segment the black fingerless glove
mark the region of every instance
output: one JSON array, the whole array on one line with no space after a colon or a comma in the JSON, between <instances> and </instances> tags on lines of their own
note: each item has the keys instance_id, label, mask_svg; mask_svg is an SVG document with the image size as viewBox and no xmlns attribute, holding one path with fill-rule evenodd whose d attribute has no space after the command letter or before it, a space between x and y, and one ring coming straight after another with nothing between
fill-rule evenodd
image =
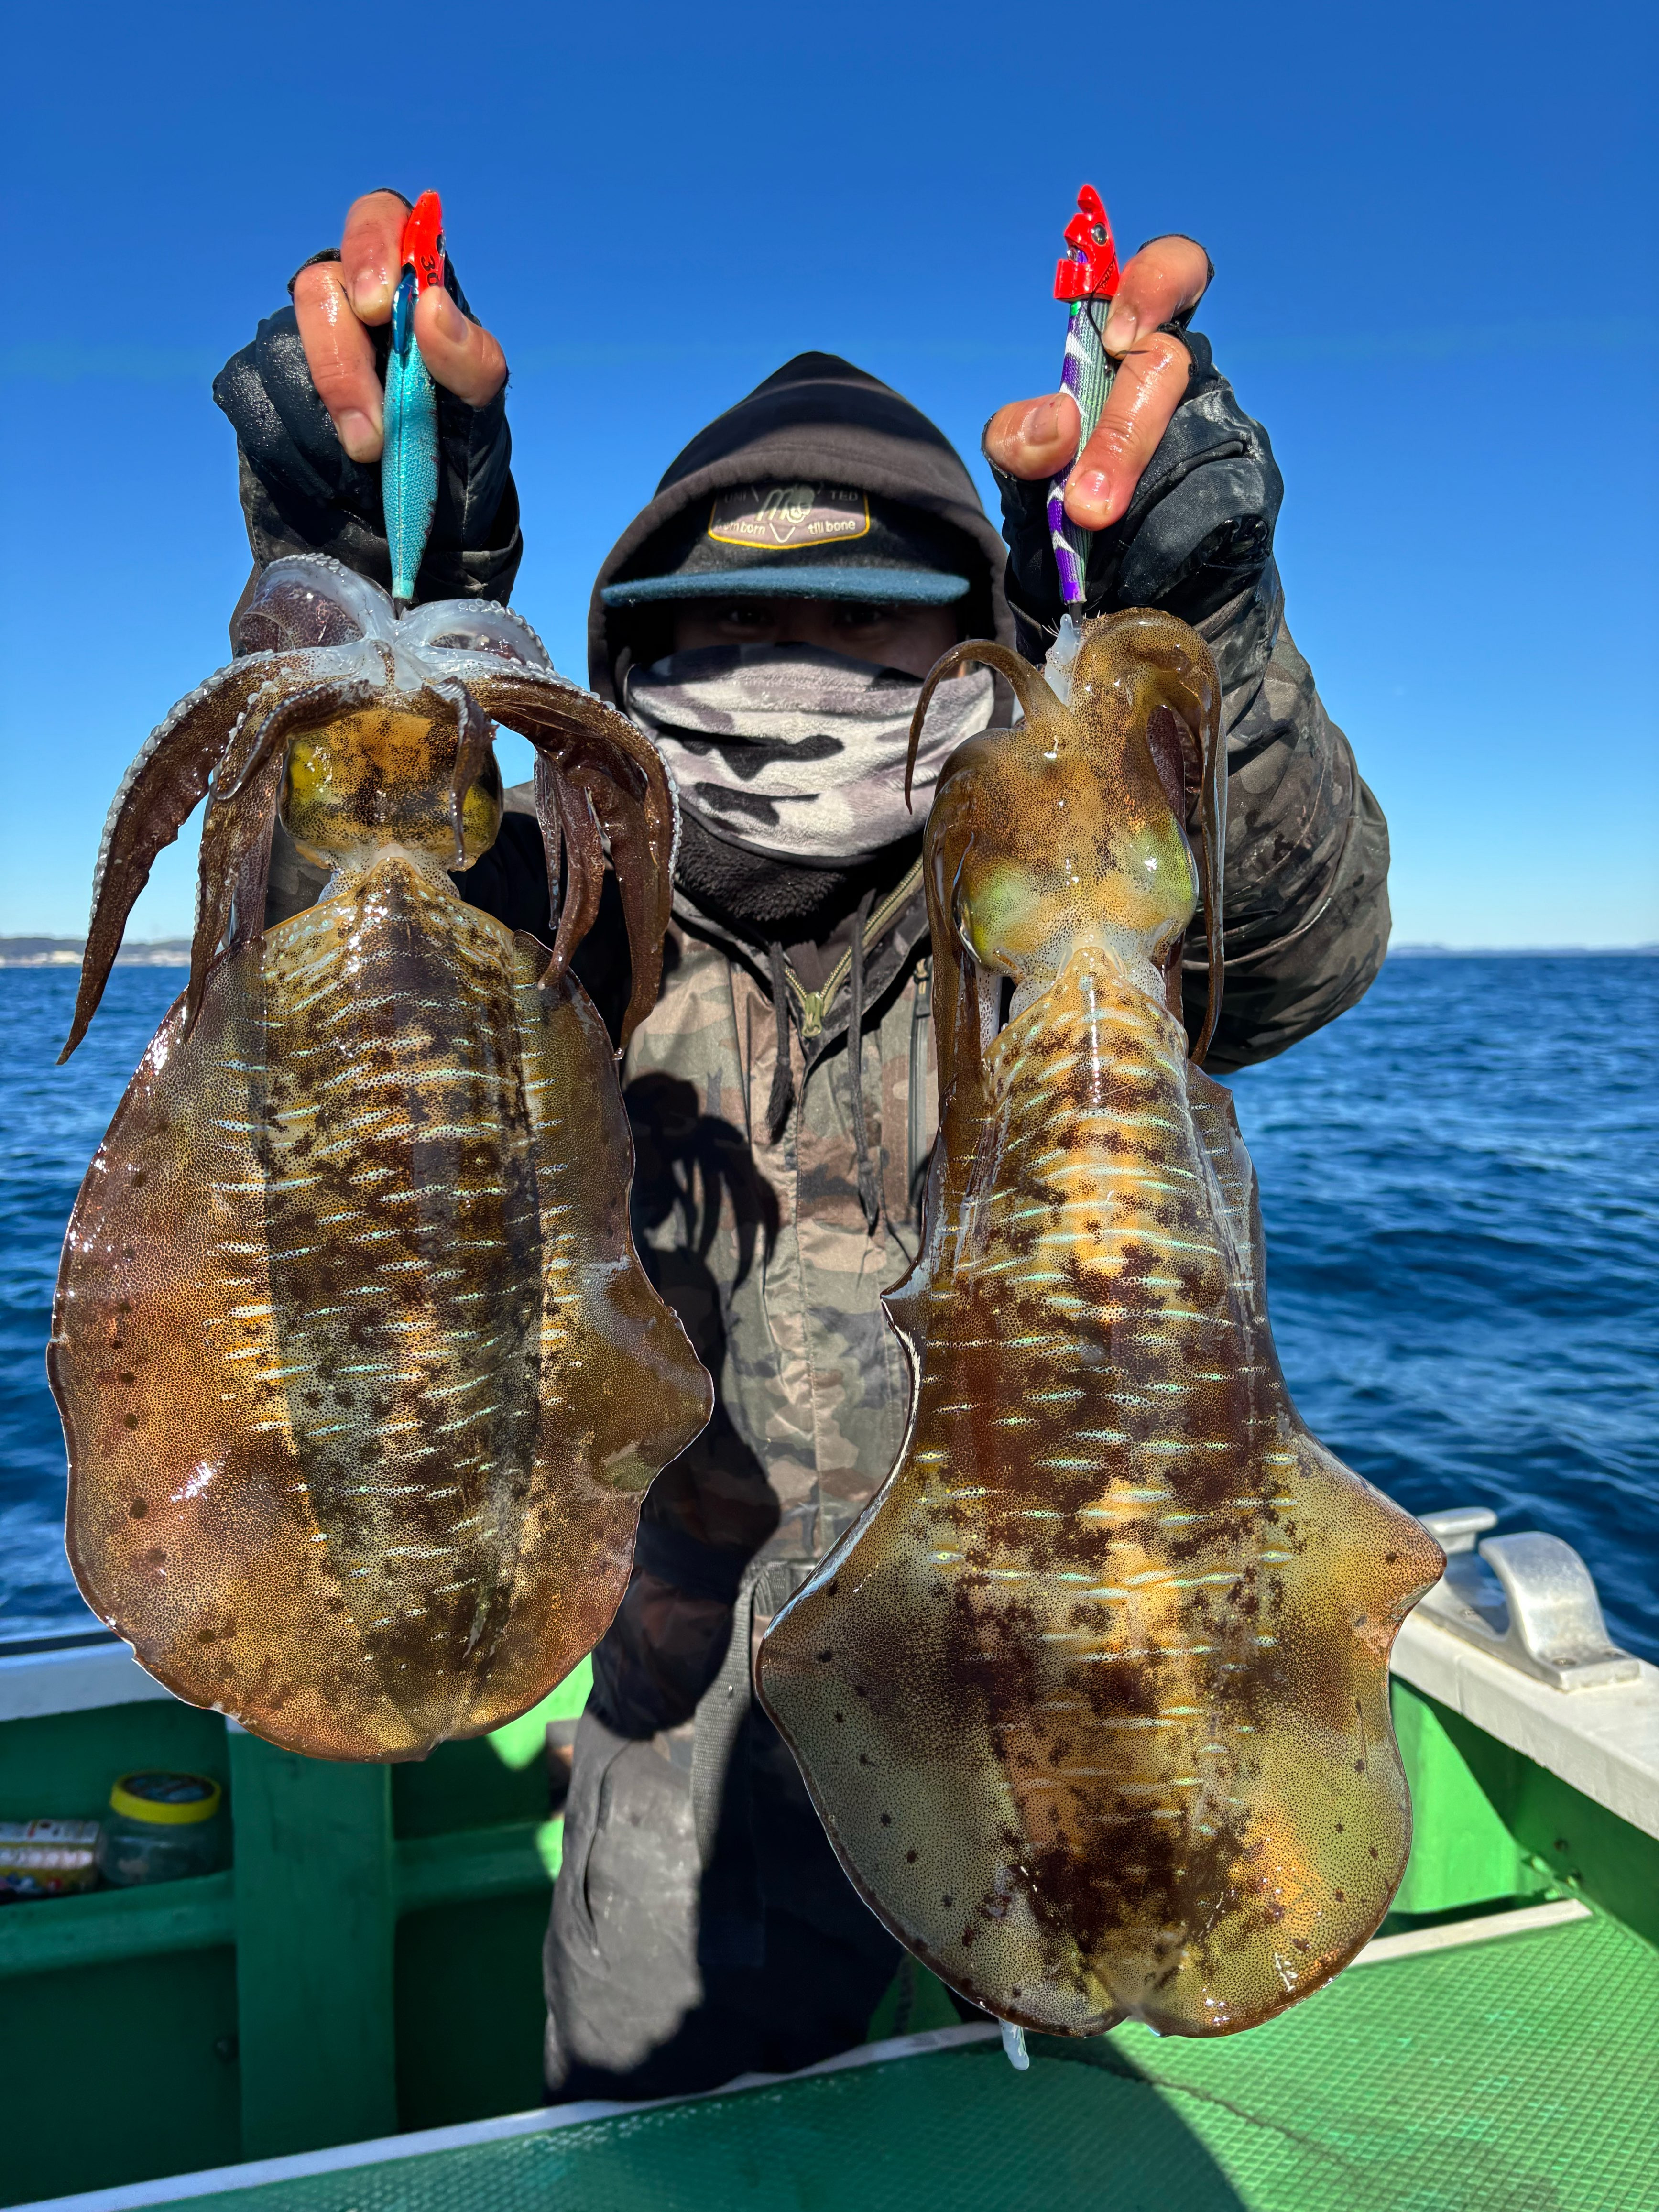
<instances>
[{"instance_id":1,"label":"black fingerless glove","mask_svg":"<svg viewBox=\"0 0 1659 2212\"><path fill-rule=\"evenodd\" d=\"M1240 410L1231 387L1213 367L1209 342L1191 331L1183 336L1193 361L1188 391L1121 520L1093 538L1087 574L1087 612L1095 615L1135 605L1164 608L1194 625L1256 583L1269 562L1283 486L1266 431ZM1040 664L1057 629L1063 611L1047 518L1048 480L1024 483L991 465L1002 498L1004 537L1010 549L1006 585L1021 652Z\"/></svg>"},{"instance_id":2,"label":"black fingerless glove","mask_svg":"<svg viewBox=\"0 0 1659 2212\"><path fill-rule=\"evenodd\" d=\"M389 590L391 573L382 505L380 464L356 464L346 453L311 380L292 307L261 322L252 342L228 361L216 380L212 395L237 432L242 505L255 562L261 565L288 553L325 552ZM440 476L433 532L417 578L416 601L462 596L507 601L523 550L517 495L511 472L505 389L484 406L473 409L439 386ZM373 332L381 380L391 339L389 325ZM471 314L451 264L447 265L446 287L464 313Z\"/></svg>"}]
</instances>

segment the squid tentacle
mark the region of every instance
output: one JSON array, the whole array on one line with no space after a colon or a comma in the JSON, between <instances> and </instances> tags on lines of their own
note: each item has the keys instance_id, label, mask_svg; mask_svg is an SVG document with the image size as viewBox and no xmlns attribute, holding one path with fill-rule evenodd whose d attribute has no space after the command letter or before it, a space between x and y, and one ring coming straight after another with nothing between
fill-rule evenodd
<instances>
[{"instance_id":1,"label":"squid tentacle","mask_svg":"<svg viewBox=\"0 0 1659 2212\"><path fill-rule=\"evenodd\" d=\"M258 653L227 665L179 702L152 733L127 772L108 812L94 878L88 940L71 1030L58 1060L61 1065L76 1051L100 1001L128 918L159 853L171 842L206 793L215 769L263 694L278 693L304 672L302 656Z\"/></svg>"}]
</instances>

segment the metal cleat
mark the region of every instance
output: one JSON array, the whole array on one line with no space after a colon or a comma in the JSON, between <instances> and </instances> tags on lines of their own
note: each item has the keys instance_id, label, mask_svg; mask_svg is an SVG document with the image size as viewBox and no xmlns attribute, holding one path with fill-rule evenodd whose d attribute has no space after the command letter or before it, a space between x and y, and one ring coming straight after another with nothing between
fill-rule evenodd
<instances>
[{"instance_id":1,"label":"metal cleat","mask_svg":"<svg viewBox=\"0 0 1659 2212\"><path fill-rule=\"evenodd\" d=\"M1437 1625L1557 1690L1573 1691L1638 1680L1640 1662L1610 1642L1593 1577L1577 1552L1557 1537L1533 1531L1475 1540L1498 1517L1489 1508L1470 1507L1421 1516L1422 1522L1449 1555L1445 1576L1421 1601L1420 1611Z\"/></svg>"}]
</instances>

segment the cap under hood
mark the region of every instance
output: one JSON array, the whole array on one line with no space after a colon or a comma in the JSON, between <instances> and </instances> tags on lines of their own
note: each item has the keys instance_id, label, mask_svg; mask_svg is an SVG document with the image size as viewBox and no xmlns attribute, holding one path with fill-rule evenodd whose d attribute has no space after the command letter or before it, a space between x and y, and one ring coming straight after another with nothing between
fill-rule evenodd
<instances>
[{"instance_id":1,"label":"cap under hood","mask_svg":"<svg viewBox=\"0 0 1659 2212\"><path fill-rule=\"evenodd\" d=\"M619 696L619 656L636 651L643 620L665 621L664 613L605 606L601 593L612 582L656 574L662 564L660 540L683 538L693 509L740 485L805 481L852 487L929 515L955 535L971 590L963 604L964 634L1013 641L1001 583L1006 550L961 459L944 434L902 396L837 356L810 351L795 356L697 434L666 469L653 500L624 531L597 576L589 613L589 681L609 701Z\"/></svg>"}]
</instances>

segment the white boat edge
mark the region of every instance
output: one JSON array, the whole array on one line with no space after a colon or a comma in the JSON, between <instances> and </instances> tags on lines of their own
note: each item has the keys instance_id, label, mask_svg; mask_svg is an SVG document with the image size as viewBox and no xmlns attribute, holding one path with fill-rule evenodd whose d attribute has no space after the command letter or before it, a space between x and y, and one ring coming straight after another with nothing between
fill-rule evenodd
<instances>
[{"instance_id":1,"label":"white boat edge","mask_svg":"<svg viewBox=\"0 0 1659 2212\"><path fill-rule=\"evenodd\" d=\"M1394 1674L1644 1832L1659 1838L1659 1667L1632 1660L1625 1679L1561 1690L1522 1669L1494 1637L1488 1649L1446 1626L1426 1601L1405 1620L1389 1661ZM127 1644L113 1640L0 1656L0 1723L170 1697L173 1694L143 1669ZM1458 1516L1429 1516L1430 1526ZM1453 1537L1448 1549L1468 1548Z\"/></svg>"}]
</instances>

